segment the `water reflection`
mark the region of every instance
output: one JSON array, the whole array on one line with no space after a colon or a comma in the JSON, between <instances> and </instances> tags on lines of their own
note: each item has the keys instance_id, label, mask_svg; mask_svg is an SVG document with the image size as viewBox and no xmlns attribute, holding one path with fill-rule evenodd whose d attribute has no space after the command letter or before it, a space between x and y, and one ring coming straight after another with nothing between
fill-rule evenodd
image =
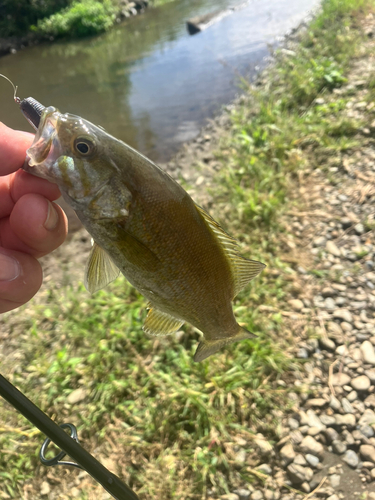
<instances>
[{"instance_id":1,"label":"water reflection","mask_svg":"<svg viewBox=\"0 0 375 500\"><path fill-rule=\"evenodd\" d=\"M186 140L194 137L205 120L233 97L237 89L238 75L249 75L267 53L267 45L299 21L318 0L253 0L245 7L226 17L203 32L191 37L187 34L185 22L188 18L218 9L241 4L244 0L178 0L160 8L150 9L145 14L127 21L108 33L91 39L42 45L0 59L0 70L18 84L20 97L32 96L46 105L53 105L64 111L75 113L104 127L109 132L157 160L165 160ZM4 81L0 95L0 119L13 127L26 129L27 125L15 106Z\"/></svg>"}]
</instances>

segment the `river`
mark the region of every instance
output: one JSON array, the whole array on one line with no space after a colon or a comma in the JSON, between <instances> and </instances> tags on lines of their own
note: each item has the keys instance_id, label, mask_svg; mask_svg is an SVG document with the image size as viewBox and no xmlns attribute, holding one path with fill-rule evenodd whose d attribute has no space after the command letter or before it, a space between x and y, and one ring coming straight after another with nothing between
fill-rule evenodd
<instances>
[{"instance_id":1,"label":"river","mask_svg":"<svg viewBox=\"0 0 375 500\"><path fill-rule=\"evenodd\" d=\"M128 19L107 33L92 38L38 45L0 58L0 71L11 79L19 88L18 95L22 98L32 96L45 105L53 105L63 112L71 112L102 126L110 133L121 139L156 161L167 161L182 143L195 137L207 119L216 113L239 92L240 77L251 78L264 64L264 59L269 53L269 46L277 44L280 37L301 22L310 10L318 5L318 0L251 0L244 5L242 1L228 0L176 0L157 8L149 8L144 14ZM0 120L13 127L25 130L29 127L14 103L9 83L0 80ZM187 19L219 9L226 9L232 7L240 7L205 30L193 36L188 34L185 23Z\"/></svg>"}]
</instances>

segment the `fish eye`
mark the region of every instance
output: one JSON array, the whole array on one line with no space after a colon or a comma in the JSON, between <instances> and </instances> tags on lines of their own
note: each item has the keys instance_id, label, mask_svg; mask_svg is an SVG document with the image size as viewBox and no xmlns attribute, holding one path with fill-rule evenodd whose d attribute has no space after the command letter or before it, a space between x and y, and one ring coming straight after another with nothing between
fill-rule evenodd
<instances>
[{"instance_id":1,"label":"fish eye","mask_svg":"<svg viewBox=\"0 0 375 500\"><path fill-rule=\"evenodd\" d=\"M74 147L75 149L80 155L87 156L91 154L94 150L95 146L95 142L88 138L84 138L80 137L82 138L77 138L74 143Z\"/></svg>"}]
</instances>

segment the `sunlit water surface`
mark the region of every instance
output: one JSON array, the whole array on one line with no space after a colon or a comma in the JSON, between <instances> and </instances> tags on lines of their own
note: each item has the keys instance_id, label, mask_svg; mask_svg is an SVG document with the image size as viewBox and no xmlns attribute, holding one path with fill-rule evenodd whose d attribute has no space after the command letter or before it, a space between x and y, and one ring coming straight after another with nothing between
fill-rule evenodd
<instances>
[{"instance_id":1,"label":"sunlit water surface","mask_svg":"<svg viewBox=\"0 0 375 500\"><path fill-rule=\"evenodd\" d=\"M103 127L109 132L157 161L165 161L178 149L181 143L196 136L207 118L211 117L238 92L240 76L248 78L254 75L258 66L262 67L270 45L277 43L278 38L302 21L309 11L319 4L318 0L252 0L197 35L191 36L187 33L185 22L189 18L223 8L243 5L243 1L227 0L177 0L158 8L151 8L144 14L128 20L106 34L88 39L40 45L0 58L0 72L8 76L18 85L20 98L32 96L45 105L53 105L62 111L77 114ZM15 128L28 129L28 125L12 100L12 92L8 82L0 81L0 120Z\"/></svg>"}]
</instances>

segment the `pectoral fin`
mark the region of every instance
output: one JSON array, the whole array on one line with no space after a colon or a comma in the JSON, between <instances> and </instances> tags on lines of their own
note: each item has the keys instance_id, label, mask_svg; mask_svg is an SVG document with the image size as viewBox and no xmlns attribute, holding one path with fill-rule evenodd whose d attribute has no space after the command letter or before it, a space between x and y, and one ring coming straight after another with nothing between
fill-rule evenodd
<instances>
[{"instance_id":1,"label":"pectoral fin","mask_svg":"<svg viewBox=\"0 0 375 500\"><path fill-rule=\"evenodd\" d=\"M120 272L117 266L113 262L106 252L94 242L89 257L85 270L84 285L91 294L104 287L118 277Z\"/></svg>"},{"instance_id":2,"label":"pectoral fin","mask_svg":"<svg viewBox=\"0 0 375 500\"><path fill-rule=\"evenodd\" d=\"M256 336L250 332L243 328L239 327L240 329L238 334L234 336L230 337L217 339L213 340L209 340L203 339L199 344L194 356L194 361L198 362L202 361L211 355L215 353L228 344L242 340L247 339L255 338Z\"/></svg>"},{"instance_id":3,"label":"pectoral fin","mask_svg":"<svg viewBox=\"0 0 375 500\"><path fill-rule=\"evenodd\" d=\"M150 308L143 327L144 332L152 335L159 336L168 335L174 333L179 330L179 329L184 322L178 319L173 317L166 313L154 308Z\"/></svg>"}]
</instances>

